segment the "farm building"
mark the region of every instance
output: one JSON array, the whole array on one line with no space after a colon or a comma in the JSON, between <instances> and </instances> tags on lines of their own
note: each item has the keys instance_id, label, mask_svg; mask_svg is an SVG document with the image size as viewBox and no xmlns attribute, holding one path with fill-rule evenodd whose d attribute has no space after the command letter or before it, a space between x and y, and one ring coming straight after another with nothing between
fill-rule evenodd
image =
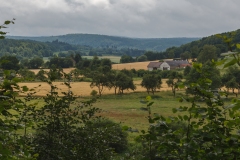
<instances>
[{"instance_id":1,"label":"farm building","mask_svg":"<svg viewBox=\"0 0 240 160\"><path fill-rule=\"evenodd\" d=\"M191 66L191 64L186 60L173 60L169 61L168 59L168 61L160 62L150 62L147 67L149 71L156 70L171 70L179 68L185 68L187 66Z\"/></svg>"},{"instance_id":2,"label":"farm building","mask_svg":"<svg viewBox=\"0 0 240 160\"><path fill-rule=\"evenodd\" d=\"M191 66L191 64L186 60L175 60L171 61L166 61L166 63L168 63L170 67L171 71L172 69L185 68L187 66Z\"/></svg>"},{"instance_id":3,"label":"farm building","mask_svg":"<svg viewBox=\"0 0 240 160\"><path fill-rule=\"evenodd\" d=\"M168 63L164 62L150 62L147 67L149 71L156 70L170 70L170 67Z\"/></svg>"}]
</instances>

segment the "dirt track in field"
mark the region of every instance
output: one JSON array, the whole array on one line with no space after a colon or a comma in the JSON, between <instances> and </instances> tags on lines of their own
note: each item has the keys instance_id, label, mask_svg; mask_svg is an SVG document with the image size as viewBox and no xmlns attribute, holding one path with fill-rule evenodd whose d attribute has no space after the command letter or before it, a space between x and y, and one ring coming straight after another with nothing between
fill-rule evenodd
<instances>
[{"instance_id":1,"label":"dirt track in field","mask_svg":"<svg viewBox=\"0 0 240 160\"><path fill-rule=\"evenodd\" d=\"M71 82L71 86L72 88L70 89L75 95L80 96L90 96L91 91L94 90L98 91L97 87L91 88L90 86L90 82ZM36 93L35 96L45 96L49 93L50 89L50 87L47 83L41 82L35 82L31 83L20 83L20 86L28 86L28 88L35 88ZM64 92L68 92L68 88L62 83L64 82L54 82L53 84L57 86L59 89L58 91L59 93ZM135 84L137 88L136 88L135 92L145 92L146 90L146 89L140 86L141 80L137 80L139 81L134 81ZM160 91L162 90L163 91L170 90L166 83L166 81L164 78L162 85L162 89L161 87ZM114 89L108 90L110 89L105 88L102 94L114 94ZM135 91L129 90L130 91L125 90L124 93L128 93L133 92Z\"/></svg>"}]
</instances>

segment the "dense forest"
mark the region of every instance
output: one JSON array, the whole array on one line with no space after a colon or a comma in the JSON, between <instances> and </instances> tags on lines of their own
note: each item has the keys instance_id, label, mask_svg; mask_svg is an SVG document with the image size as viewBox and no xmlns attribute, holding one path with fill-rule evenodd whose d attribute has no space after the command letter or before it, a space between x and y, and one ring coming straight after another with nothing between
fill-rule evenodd
<instances>
[{"instance_id":1,"label":"dense forest","mask_svg":"<svg viewBox=\"0 0 240 160\"><path fill-rule=\"evenodd\" d=\"M71 50L76 50L76 47L73 46L63 42L54 41L52 42L45 42L47 43L34 41L26 40L19 40L5 39L0 41L0 54L1 56L6 55L15 55L19 58L24 57L32 57L36 56L43 57L51 57L53 54L53 52Z\"/></svg>"},{"instance_id":2,"label":"dense forest","mask_svg":"<svg viewBox=\"0 0 240 160\"><path fill-rule=\"evenodd\" d=\"M41 42L29 40L19 40L9 39L5 39L0 41L0 55L16 55L20 60L24 57L28 57L29 58L37 56L42 57L52 57L54 52L59 52L63 53L67 51L76 51L82 55L97 56L106 55L110 55L121 56L125 54L126 54L130 56L139 56L144 54L146 50L133 49L127 48L123 48L119 49L115 47L103 48L102 47L96 48L88 46L78 45L73 45L63 42L61 42L57 40L50 42Z\"/></svg>"}]
</instances>

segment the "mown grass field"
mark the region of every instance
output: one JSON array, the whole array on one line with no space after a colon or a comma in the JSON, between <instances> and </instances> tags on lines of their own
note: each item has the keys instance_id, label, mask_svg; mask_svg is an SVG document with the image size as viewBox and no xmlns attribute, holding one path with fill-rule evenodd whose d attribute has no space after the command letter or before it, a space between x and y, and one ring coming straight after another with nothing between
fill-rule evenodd
<instances>
[{"instance_id":1,"label":"mown grass field","mask_svg":"<svg viewBox=\"0 0 240 160\"><path fill-rule=\"evenodd\" d=\"M139 131L129 134L129 139L132 140L138 135L140 134L141 130L147 130L149 124L147 119L148 111L143 109L147 107L147 104L141 103L148 95L146 92L136 92L134 93L130 93L122 95L105 95L99 98L96 103L93 104L93 106L102 109L102 113L99 114L103 116L110 119L117 123L121 123L122 126L126 126L130 127L134 130ZM191 105L185 102L180 103L177 97L174 98L170 91L162 91L155 93L155 95L150 95L152 98L153 105L151 106L151 110L152 114L156 113L162 115L166 117L173 116L172 109L180 106L181 105ZM184 93L181 90L177 96L179 96Z\"/></svg>"}]
</instances>

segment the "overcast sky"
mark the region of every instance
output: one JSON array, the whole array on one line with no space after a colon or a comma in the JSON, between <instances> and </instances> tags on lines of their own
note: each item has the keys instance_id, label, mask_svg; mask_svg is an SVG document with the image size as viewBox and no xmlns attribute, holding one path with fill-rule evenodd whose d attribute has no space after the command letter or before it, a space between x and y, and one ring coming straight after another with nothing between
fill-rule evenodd
<instances>
[{"instance_id":1,"label":"overcast sky","mask_svg":"<svg viewBox=\"0 0 240 160\"><path fill-rule=\"evenodd\" d=\"M10 25L5 31L9 32L8 35L25 36L43 36L62 35L72 33L82 33L110 35L130 37L149 38L189 37L203 37L218 33L240 29L240 0L0 0L0 23L13 18L16 18L14 25Z\"/></svg>"}]
</instances>

